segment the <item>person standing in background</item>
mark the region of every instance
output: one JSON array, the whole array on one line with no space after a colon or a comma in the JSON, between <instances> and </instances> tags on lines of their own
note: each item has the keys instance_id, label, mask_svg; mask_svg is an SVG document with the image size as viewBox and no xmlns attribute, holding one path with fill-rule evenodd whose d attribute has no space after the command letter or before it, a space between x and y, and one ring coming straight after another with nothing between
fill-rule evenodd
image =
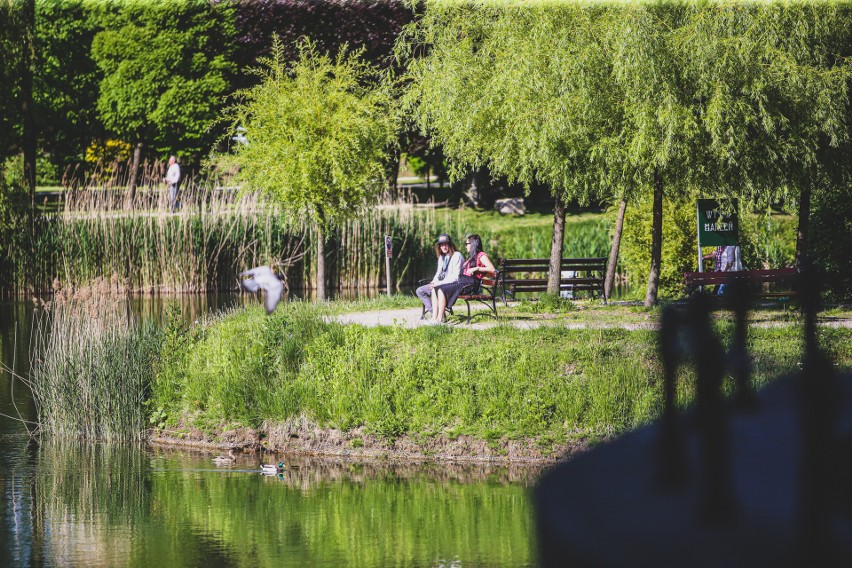
<instances>
[{"instance_id":1,"label":"person standing in background","mask_svg":"<svg viewBox=\"0 0 852 568\"><path fill-rule=\"evenodd\" d=\"M743 269L740 250L740 246L720 246L714 252L704 255L703 259L714 259L714 272L723 272L742 271ZM727 284L719 284L714 292L718 295L723 295L727 289Z\"/></svg>"},{"instance_id":2,"label":"person standing in background","mask_svg":"<svg viewBox=\"0 0 852 568\"><path fill-rule=\"evenodd\" d=\"M169 194L169 207L171 212L173 212L180 207L178 199L178 188L181 177L181 173L179 165L175 156L173 154L169 159L169 167L166 176L166 181Z\"/></svg>"}]
</instances>

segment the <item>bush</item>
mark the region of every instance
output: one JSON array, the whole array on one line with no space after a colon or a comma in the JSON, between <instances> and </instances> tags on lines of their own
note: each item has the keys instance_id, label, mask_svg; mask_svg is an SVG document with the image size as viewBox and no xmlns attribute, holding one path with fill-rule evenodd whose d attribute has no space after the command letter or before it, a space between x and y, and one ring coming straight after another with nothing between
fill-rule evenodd
<instances>
[{"instance_id":1,"label":"bush","mask_svg":"<svg viewBox=\"0 0 852 568\"><path fill-rule=\"evenodd\" d=\"M696 216L694 202L685 200L665 200L663 210L663 238L659 293L659 297L680 297L683 293L683 272L695 270L697 258ZM626 213L620 252L621 261L630 282L643 295L650 265L652 234L652 202L648 199L634 206L628 205Z\"/></svg>"},{"instance_id":2,"label":"bush","mask_svg":"<svg viewBox=\"0 0 852 568\"><path fill-rule=\"evenodd\" d=\"M683 295L683 272L697 270L697 235L695 202L693 198L664 201L663 220L663 243L659 293L661 297L675 298ZM778 268L791 265L794 260L796 223L794 217L752 211L740 204L740 229L739 233L743 265L748 269ZM643 294L650 265L652 205L648 199L627 209L620 254L620 260L631 283ZM705 247L704 254L716 248Z\"/></svg>"},{"instance_id":3,"label":"bush","mask_svg":"<svg viewBox=\"0 0 852 568\"><path fill-rule=\"evenodd\" d=\"M814 263L823 274L824 285L829 299L836 301L849 301L852 297L852 202L849 197L852 193L852 186L848 186L846 191L827 191L814 194L811 215L810 254Z\"/></svg>"}]
</instances>

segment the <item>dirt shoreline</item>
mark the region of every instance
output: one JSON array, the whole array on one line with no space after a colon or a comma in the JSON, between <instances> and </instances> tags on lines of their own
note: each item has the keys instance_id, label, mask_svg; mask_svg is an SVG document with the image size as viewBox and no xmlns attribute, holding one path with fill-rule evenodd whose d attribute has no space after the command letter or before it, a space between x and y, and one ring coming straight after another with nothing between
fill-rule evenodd
<instances>
[{"instance_id":1,"label":"dirt shoreline","mask_svg":"<svg viewBox=\"0 0 852 568\"><path fill-rule=\"evenodd\" d=\"M544 446L533 440L511 440L504 438L488 441L466 436L450 437L442 434L422 437L404 436L391 440L364 433L360 429L344 432L338 430L316 428L302 420L292 422L263 425L260 429L238 428L212 433L206 433L192 427L185 427L178 430L148 430L147 441L149 445L216 452L231 449L245 453L257 453L344 458L344 459L419 462L425 461L500 464L550 464L567 459L587 450L589 446L586 440Z\"/></svg>"}]
</instances>

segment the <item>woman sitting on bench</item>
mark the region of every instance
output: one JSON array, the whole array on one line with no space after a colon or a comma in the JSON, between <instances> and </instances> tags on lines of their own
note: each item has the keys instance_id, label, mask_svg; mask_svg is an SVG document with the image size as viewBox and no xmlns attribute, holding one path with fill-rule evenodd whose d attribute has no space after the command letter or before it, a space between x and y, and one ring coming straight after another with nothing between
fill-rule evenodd
<instances>
[{"instance_id":1,"label":"woman sitting on bench","mask_svg":"<svg viewBox=\"0 0 852 568\"><path fill-rule=\"evenodd\" d=\"M482 279L489 274L494 274L495 268L489 258L482 250L482 242L479 235L474 234L467 236L465 244L469 256L462 266L461 276L454 282L435 286L437 300L434 305L433 317L435 321L443 322L446 318L445 311L447 307L452 307L460 295L473 295L479 292Z\"/></svg>"},{"instance_id":2,"label":"woman sitting on bench","mask_svg":"<svg viewBox=\"0 0 852 568\"><path fill-rule=\"evenodd\" d=\"M463 258L448 234L443 234L438 237L435 246L435 250L437 258L437 269L434 277L430 282L416 289L416 294L424 305L423 319L433 316L434 305L437 303L435 286L455 281L459 278Z\"/></svg>"}]
</instances>

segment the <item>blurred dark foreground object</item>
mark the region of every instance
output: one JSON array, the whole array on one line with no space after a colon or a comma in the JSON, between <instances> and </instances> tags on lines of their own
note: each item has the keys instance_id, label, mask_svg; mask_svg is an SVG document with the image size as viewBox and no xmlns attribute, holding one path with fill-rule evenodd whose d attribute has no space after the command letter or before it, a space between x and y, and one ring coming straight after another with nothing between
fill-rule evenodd
<instances>
[{"instance_id":1,"label":"blurred dark foreground object","mask_svg":"<svg viewBox=\"0 0 852 568\"><path fill-rule=\"evenodd\" d=\"M726 354L711 328L708 305L700 298L693 299L685 310L667 309L663 315L659 343L663 364L664 412L659 421L560 465L542 479L535 492L540 557L542 566L711 566L715 567L852 566L852 374L839 375L819 351L816 340L817 284L803 278L804 349L801 373L779 378L756 394L750 390L746 342L748 294L746 285L733 289L729 305L737 315L733 345ZM695 364L697 380L695 408L680 414L674 404L677 367L683 362ZM721 396L721 384L726 372L733 377L737 392L727 400Z\"/></svg>"}]
</instances>

